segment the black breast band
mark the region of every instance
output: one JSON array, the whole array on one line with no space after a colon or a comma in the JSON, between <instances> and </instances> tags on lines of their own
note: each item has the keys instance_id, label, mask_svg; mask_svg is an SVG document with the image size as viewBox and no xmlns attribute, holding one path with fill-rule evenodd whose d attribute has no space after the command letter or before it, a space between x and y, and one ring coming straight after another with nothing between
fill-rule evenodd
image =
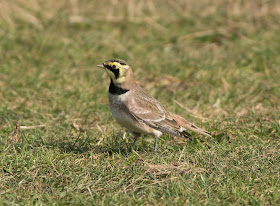
<instances>
[{"instance_id":1,"label":"black breast band","mask_svg":"<svg viewBox=\"0 0 280 206\"><path fill-rule=\"evenodd\" d=\"M121 95L129 91L129 90L121 88L115 85L111 79L111 82L109 88L109 93L116 95Z\"/></svg>"}]
</instances>

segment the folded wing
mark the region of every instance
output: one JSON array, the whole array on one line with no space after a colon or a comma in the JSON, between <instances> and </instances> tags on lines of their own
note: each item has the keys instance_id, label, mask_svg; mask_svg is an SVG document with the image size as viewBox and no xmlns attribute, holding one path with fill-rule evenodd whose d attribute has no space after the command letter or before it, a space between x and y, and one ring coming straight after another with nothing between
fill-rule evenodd
<instances>
[{"instance_id":1,"label":"folded wing","mask_svg":"<svg viewBox=\"0 0 280 206\"><path fill-rule=\"evenodd\" d=\"M149 96L146 92L142 90L140 95L134 96L127 105L129 106L129 109L134 117L139 121L143 122L151 127L163 132L168 133L175 136L185 137L186 138L191 139L191 135L186 131L189 130L211 137L209 133L206 131L189 122L180 116L167 111L157 100Z\"/></svg>"},{"instance_id":2,"label":"folded wing","mask_svg":"<svg viewBox=\"0 0 280 206\"><path fill-rule=\"evenodd\" d=\"M175 136L185 137L190 139L191 135L186 132L185 130L172 116L158 101L144 94L143 95L135 96L131 99L128 105L130 110L132 114L137 120L142 122L148 125L153 128L163 132L168 133Z\"/></svg>"}]
</instances>

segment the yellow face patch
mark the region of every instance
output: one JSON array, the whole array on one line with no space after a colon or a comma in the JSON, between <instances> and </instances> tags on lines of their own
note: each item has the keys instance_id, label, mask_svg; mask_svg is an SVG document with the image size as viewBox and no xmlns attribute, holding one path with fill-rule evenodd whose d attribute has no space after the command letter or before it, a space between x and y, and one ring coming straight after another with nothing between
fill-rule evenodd
<instances>
[{"instance_id":1,"label":"yellow face patch","mask_svg":"<svg viewBox=\"0 0 280 206\"><path fill-rule=\"evenodd\" d=\"M107 62L109 63L104 63L104 66L108 65L109 66L113 67L115 64L116 68L120 68L121 66L121 64L117 62Z\"/></svg>"},{"instance_id":2,"label":"yellow face patch","mask_svg":"<svg viewBox=\"0 0 280 206\"><path fill-rule=\"evenodd\" d=\"M118 62L105 62L104 65L105 68L108 76L110 77L115 84L120 84L124 82L126 78L126 74L128 66L126 65L122 65Z\"/></svg>"}]
</instances>

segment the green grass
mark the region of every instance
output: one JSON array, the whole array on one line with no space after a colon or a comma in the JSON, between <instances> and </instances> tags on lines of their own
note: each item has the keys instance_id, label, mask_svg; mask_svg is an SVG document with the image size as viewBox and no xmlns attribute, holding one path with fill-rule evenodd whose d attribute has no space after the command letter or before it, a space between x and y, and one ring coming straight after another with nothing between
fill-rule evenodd
<instances>
[{"instance_id":1,"label":"green grass","mask_svg":"<svg viewBox=\"0 0 280 206\"><path fill-rule=\"evenodd\" d=\"M176 204L205 205L280 205L280 199L280 40L280 3L276 0L247 2L214 0L169 2L165 1L145 1L141 3L122 1L115 5L113 1L55 1L43 1L37 4L32 1L17 1L13 4L1 0L0 29L0 205L134 205L147 204L172 205ZM122 58L132 65L138 83L171 111L177 113L211 132L213 139L194 134L194 141L190 142L183 139L164 135L160 138L157 155L153 154L154 138L145 136L137 142L135 152L129 153L132 140L126 131L117 125L109 111L107 95L109 80L104 72L94 66L112 58Z\"/></svg>"}]
</instances>

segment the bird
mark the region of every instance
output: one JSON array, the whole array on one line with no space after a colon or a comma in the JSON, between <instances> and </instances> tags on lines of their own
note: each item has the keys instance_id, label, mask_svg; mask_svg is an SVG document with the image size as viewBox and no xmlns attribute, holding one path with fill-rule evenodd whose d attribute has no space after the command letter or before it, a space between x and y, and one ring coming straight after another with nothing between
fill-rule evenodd
<instances>
[{"instance_id":1,"label":"bird","mask_svg":"<svg viewBox=\"0 0 280 206\"><path fill-rule=\"evenodd\" d=\"M211 134L207 131L198 127L195 124L191 123L182 117L169 111L157 100L151 96L141 87L135 81L132 70L126 61L119 59L110 59L101 64L97 65L97 67L104 69L110 79L110 84L108 93L110 109L113 116L119 125L127 129L129 133L131 133L134 138L132 150L138 138L143 134L151 135L155 136L155 141L154 152L157 153L158 138L164 133L179 137L183 137L189 140L192 140L191 134L187 131L192 131L211 137Z\"/></svg>"}]
</instances>

